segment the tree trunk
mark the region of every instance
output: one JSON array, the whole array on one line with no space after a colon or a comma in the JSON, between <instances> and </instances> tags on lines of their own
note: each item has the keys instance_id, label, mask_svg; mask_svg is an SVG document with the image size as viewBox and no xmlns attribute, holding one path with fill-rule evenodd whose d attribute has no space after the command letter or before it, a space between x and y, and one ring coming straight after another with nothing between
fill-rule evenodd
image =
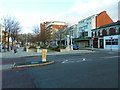
<instances>
[{"instance_id":1,"label":"tree trunk","mask_svg":"<svg viewBox=\"0 0 120 90\"><path fill-rule=\"evenodd\" d=\"M9 32L8 35L8 46L7 51L9 51Z\"/></svg>"}]
</instances>

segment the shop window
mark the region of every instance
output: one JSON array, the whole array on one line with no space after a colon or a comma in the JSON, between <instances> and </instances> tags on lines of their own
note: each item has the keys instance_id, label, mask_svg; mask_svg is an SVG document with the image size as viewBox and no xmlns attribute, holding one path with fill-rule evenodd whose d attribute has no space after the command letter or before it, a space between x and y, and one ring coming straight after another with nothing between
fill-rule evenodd
<instances>
[{"instance_id":1,"label":"shop window","mask_svg":"<svg viewBox=\"0 0 120 90\"><path fill-rule=\"evenodd\" d=\"M118 45L118 39L114 39L111 41L110 39L106 39L106 45L112 45L110 44L114 45Z\"/></svg>"}]
</instances>

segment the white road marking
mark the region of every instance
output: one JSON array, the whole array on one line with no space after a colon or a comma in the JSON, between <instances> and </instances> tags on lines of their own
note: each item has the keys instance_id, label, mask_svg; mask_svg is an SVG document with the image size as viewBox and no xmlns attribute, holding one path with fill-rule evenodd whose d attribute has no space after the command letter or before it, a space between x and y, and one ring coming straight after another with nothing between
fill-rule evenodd
<instances>
[{"instance_id":1,"label":"white road marking","mask_svg":"<svg viewBox=\"0 0 120 90\"><path fill-rule=\"evenodd\" d=\"M79 58L75 59L68 59L61 62L62 63L70 63L81 62L86 61L86 58Z\"/></svg>"},{"instance_id":2,"label":"white road marking","mask_svg":"<svg viewBox=\"0 0 120 90\"><path fill-rule=\"evenodd\" d=\"M84 57L82 61L86 61L86 59Z\"/></svg>"},{"instance_id":3,"label":"white road marking","mask_svg":"<svg viewBox=\"0 0 120 90\"><path fill-rule=\"evenodd\" d=\"M61 63L64 63L68 61L69 60L66 60Z\"/></svg>"},{"instance_id":4,"label":"white road marking","mask_svg":"<svg viewBox=\"0 0 120 90\"><path fill-rule=\"evenodd\" d=\"M120 56L112 56L108 57L100 57L103 58L115 58L120 57Z\"/></svg>"},{"instance_id":5,"label":"white road marking","mask_svg":"<svg viewBox=\"0 0 120 90\"><path fill-rule=\"evenodd\" d=\"M14 64L11 64L7 65L0 65L0 70L2 70L11 69L11 68L13 65Z\"/></svg>"}]
</instances>

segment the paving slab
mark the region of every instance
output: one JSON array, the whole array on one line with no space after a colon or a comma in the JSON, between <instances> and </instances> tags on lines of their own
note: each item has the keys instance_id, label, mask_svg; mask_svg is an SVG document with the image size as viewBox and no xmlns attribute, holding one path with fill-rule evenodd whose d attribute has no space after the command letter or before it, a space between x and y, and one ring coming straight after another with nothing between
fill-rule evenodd
<instances>
[{"instance_id":1,"label":"paving slab","mask_svg":"<svg viewBox=\"0 0 120 90\"><path fill-rule=\"evenodd\" d=\"M28 57L32 56L30 57L38 56L42 56L42 53L32 52L26 52L21 49L20 50L19 49L17 53L13 53L13 51L5 52L2 53L2 58L14 58L24 57ZM73 51L60 52L54 51L50 51L46 54L49 55L61 55L74 54L88 53L93 53L96 51L86 50L71 50Z\"/></svg>"}]
</instances>

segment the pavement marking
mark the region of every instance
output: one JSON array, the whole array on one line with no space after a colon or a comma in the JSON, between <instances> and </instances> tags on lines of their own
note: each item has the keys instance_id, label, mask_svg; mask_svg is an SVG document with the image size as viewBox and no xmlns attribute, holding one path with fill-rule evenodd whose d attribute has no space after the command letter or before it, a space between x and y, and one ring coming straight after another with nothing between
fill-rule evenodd
<instances>
[{"instance_id":1,"label":"pavement marking","mask_svg":"<svg viewBox=\"0 0 120 90\"><path fill-rule=\"evenodd\" d=\"M86 60L86 58L79 58L77 59L68 59L61 62L62 63L70 63L81 62L85 62Z\"/></svg>"},{"instance_id":2,"label":"pavement marking","mask_svg":"<svg viewBox=\"0 0 120 90\"><path fill-rule=\"evenodd\" d=\"M86 61L86 59L84 57L82 61Z\"/></svg>"},{"instance_id":3,"label":"pavement marking","mask_svg":"<svg viewBox=\"0 0 120 90\"><path fill-rule=\"evenodd\" d=\"M69 60L66 60L61 63L65 63Z\"/></svg>"},{"instance_id":4,"label":"pavement marking","mask_svg":"<svg viewBox=\"0 0 120 90\"><path fill-rule=\"evenodd\" d=\"M103 58L116 58L120 57L120 56L111 56L107 57L100 57Z\"/></svg>"}]
</instances>

